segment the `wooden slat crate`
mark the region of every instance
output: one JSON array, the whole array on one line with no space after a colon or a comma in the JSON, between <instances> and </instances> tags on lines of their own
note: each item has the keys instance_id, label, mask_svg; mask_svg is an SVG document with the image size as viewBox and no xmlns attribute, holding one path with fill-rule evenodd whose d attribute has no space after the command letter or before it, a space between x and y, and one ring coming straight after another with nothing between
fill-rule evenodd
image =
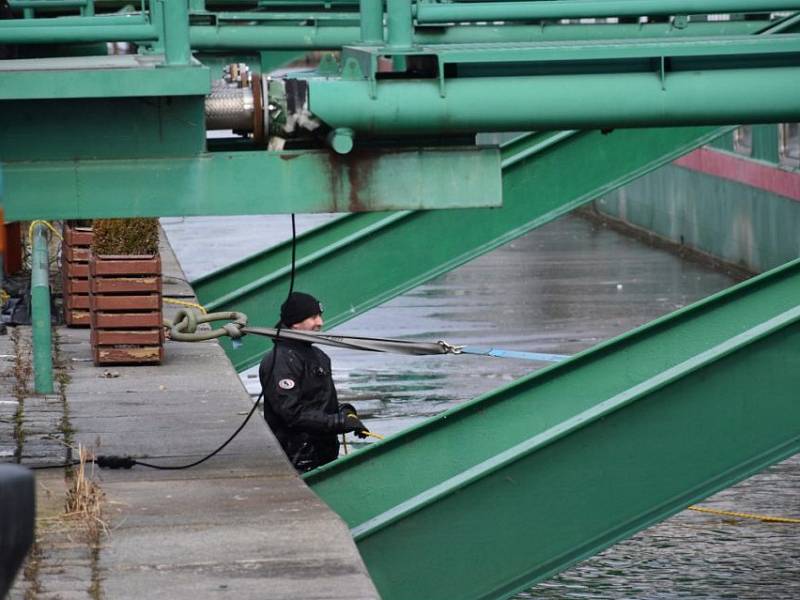
<instances>
[{"instance_id":1,"label":"wooden slat crate","mask_svg":"<svg viewBox=\"0 0 800 600\"><path fill-rule=\"evenodd\" d=\"M89 280L91 323L91 340L94 360L96 365L119 364L159 364L163 359L164 331L162 325L162 290L160 257L156 256L143 257L121 256L94 256L89 263L90 276Z\"/></svg>"},{"instance_id":2,"label":"wooden slat crate","mask_svg":"<svg viewBox=\"0 0 800 600\"><path fill-rule=\"evenodd\" d=\"M65 322L70 327L90 327L89 303L88 265L91 254L91 247L93 235L91 228L74 226L67 222L63 228L62 259L63 302Z\"/></svg>"}]
</instances>

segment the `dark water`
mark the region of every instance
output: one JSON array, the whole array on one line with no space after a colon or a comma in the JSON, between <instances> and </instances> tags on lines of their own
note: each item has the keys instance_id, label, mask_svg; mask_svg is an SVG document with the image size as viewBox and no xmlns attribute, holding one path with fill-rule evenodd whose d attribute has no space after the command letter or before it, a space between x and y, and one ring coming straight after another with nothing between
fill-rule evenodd
<instances>
[{"instance_id":1,"label":"dark water","mask_svg":"<svg viewBox=\"0 0 800 600\"><path fill-rule=\"evenodd\" d=\"M553 223L350 321L336 330L341 333L426 340L443 340L462 345L490 345L501 348L570 355L731 285L733 281L723 274L652 248L572 215ZM626 541L517 597L518 598L800 598L800 526L730 519L687 511ZM466 356L408 357L325 349L332 357L336 382L342 400L356 403L371 431L390 434L547 365L530 361ZM164 224L190 278L285 238L289 232L288 217L261 217L254 219L215 219L217 246L213 268L195 251L211 223L204 219L166 220ZM800 518L800 461L796 457L710 499L703 506ZM300 225L317 224L325 217L307 217ZM236 233L237 243L225 242L227 232ZM255 383L244 374L245 383Z\"/></svg>"}]
</instances>

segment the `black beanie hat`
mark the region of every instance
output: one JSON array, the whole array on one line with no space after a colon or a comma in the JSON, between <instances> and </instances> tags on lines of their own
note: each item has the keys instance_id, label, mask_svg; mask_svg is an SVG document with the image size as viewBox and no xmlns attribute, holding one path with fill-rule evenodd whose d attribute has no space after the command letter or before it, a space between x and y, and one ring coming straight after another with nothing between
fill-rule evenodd
<instances>
[{"instance_id":1,"label":"black beanie hat","mask_svg":"<svg viewBox=\"0 0 800 600\"><path fill-rule=\"evenodd\" d=\"M315 298L308 294L300 292L293 292L281 306L280 315L281 321L285 326L289 327L310 317L314 316L323 312L322 304Z\"/></svg>"}]
</instances>

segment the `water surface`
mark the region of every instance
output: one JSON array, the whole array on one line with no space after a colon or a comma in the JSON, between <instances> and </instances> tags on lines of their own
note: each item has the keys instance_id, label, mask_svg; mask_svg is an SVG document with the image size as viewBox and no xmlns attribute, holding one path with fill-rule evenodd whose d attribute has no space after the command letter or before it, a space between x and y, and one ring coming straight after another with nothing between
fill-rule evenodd
<instances>
[{"instance_id":1,"label":"water surface","mask_svg":"<svg viewBox=\"0 0 800 600\"><path fill-rule=\"evenodd\" d=\"M686 261L575 216L568 216L463 266L340 326L336 332L367 336L398 337L571 355L734 284L728 276L702 265ZM718 517L686 511L517 596L521 598L561 599L596 598L739 598L743 599L800 598L800 525L784 525ZM411 357L326 349L333 359L335 381L342 400L353 402L367 415L366 424L373 431L389 435L549 364L520 360L467 356ZM245 218L164 220L164 226L190 279L289 237L289 217L249 217ZM800 518L800 461L796 457L711 498L703 506ZM330 216L300 217L300 229L320 223ZM244 373L244 381L255 391L255 380ZM211 245L210 257L197 248ZM298 280L296 289L314 284ZM217 234L208 239L211 227Z\"/></svg>"}]
</instances>

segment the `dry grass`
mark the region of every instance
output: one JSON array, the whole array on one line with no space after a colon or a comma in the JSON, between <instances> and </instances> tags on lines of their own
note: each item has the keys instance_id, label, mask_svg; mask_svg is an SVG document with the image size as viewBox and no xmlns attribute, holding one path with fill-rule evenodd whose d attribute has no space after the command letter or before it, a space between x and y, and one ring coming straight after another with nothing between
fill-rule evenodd
<instances>
[{"instance_id":1,"label":"dry grass","mask_svg":"<svg viewBox=\"0 0 800 600\"><path fill-rule=\"evenodd\" d=\"M79 463L74 470L66 493L65 512L62 518L75 519L85 527L89 543L93 546L99 545L101 532L107 533L108 529L103 517L102 512L105 495L96 482L87 476L87 462L91 456L90 452L85 448L78 446ZM89 465L93 464L89 460Z\"/></svg>"},{"instance_id":2,"label":"dry grass","mask_svg":"<svg viewBox=\"0 0 800 600\"><path fill-rule=\"evenodd\" d=\"M92 245L92 252L96 255L150 255L158 253L159 231L159 226L157 218L131 218L129 219L99 219L94 222L93 227L94 235Z\"/></svg>"}]
</instances>

